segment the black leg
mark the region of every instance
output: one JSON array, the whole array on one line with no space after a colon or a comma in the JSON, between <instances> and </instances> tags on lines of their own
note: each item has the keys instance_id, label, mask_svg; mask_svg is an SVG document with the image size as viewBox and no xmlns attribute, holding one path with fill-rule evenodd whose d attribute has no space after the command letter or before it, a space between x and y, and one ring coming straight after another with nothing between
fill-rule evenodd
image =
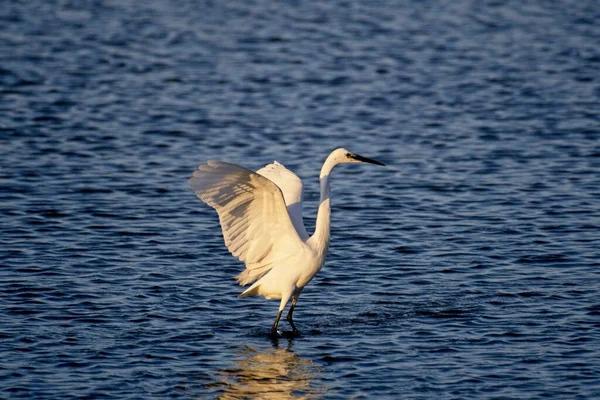
<instances>
[{"instance_id":1,"label":"black leg","mask_svg":"<svg viewBox=\"0 0 600 400\"><path fill-rule=\"evenodd\" d=\"M299 336L301 335L300 331L297 329L293 322L293 316L292 318L293 312L295 307L300 293L298 292L294 297L292 303L292 304L286 318L290 324L293 330L293 333Z\"/></svg>"},{"instance_id":2,"label":"black leg","mask_svg":"<svg viewBox=\"0 0 600 400\"><path fill-rule=\"evenodd\" d=\"M277 335L277 329L279 321L283 311L283 309L280 311L279 311L277 316L271 329L271 335Z\"/></svg>"}]
</instances>

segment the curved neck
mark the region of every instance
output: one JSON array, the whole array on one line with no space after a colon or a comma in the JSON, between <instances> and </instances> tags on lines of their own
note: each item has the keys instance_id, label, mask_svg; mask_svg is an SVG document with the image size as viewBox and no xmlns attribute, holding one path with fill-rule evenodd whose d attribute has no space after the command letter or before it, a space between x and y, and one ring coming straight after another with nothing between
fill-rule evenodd
<instances>
[{"instance_id":1,"label":"curved neck","mask_svg":"<svg viewBox=\"0 0 600 400\"><path fill-rule=\"evenodd\" d=\"M330 202L330 194L329 175L323 176L320 181L320 186L321 190L320 201L318 210L315 231L311 239L313 239L316 245L320 250L327 251L329 245L330 233L330 217L331 213Z\"/></svg>"},{"instance_id":2,"label":"curved neck","mask_svg":"<svg viewBox=\"0 0 600 400\"><path fill-rule=\"evenodd\" d=\"M331 215L330 196L330 185L329 180L331 171L336 164L335 164L328 158L322 168L320 175L320 201L317 216L315 232L311 238L320 252L326 253L329 247L330 231L330 219Z\"/></svg>"}]
</instances>

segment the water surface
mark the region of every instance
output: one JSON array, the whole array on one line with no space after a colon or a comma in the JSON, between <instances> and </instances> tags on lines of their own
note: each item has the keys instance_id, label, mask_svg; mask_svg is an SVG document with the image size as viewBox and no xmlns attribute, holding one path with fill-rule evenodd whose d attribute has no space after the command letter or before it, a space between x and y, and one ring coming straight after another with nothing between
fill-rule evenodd
<instances>
[{"instance_id":1,"label":"water surface","mask_svg":"<svg viewBox=\"0 0 600 400\"><path fill-rule=\"evenodd\" d=\"M600 74L600 11L594 1L535 2L503 1L345 2L199 2L143 1L9 1L0 9L0 360L0 398L84 398L433 398L600 398ZM200 203L186 183L196 166L208 159L220 159L257 169L276 159L300 175L305 181L305 223L312 232L318 199L318 172L329 151L341 146L387 163L386 168L369 165L341 165L332 175L332 241L327 265L302 294L294 318L304 337L273 340L267 335L279 303L258 298L239 299L234 277L243 267L224 248L215 211Z\"/></svg>"}]
</instances>

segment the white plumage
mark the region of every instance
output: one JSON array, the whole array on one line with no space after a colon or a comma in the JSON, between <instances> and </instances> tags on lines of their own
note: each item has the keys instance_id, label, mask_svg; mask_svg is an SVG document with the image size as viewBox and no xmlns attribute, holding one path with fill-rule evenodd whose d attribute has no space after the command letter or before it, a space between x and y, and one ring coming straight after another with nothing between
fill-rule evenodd
<instances>
[{"instance_id":1,"label":"white plumage","mask_svg":"<svg viewBox=\"0 0 600 400\"><path fill-rule=\"evenodd\" d=\"M308 239L308 234L303 223L302 212L302 203L303 185L301 179L295 174L277 161L273 161L275 162L260 169L256 172L274 182L281 190L283 194L288 213L295 228L301 239L304 241Z\"/></svg>"},{"instance_id":2,"label":"white plumage","mask_svg":"<svg viewBox=\"0 0 600 400\"><path fill-rule=\"evenodd\" d=\"M236 278L241 285L253 284L239 296L261 295L281 300L279 311L271 332L275 335L282 312L290 298L294 297L287 318L295 333L300 334L293 323L292 314L298 298L303 288L316 274L324 264L329 244L330 206L329 174L336 165L349 162L367 162L383 165L379 162L351 153L344 149L335 149L327 159L321 171L321 197L314 236L309 237L302 220L302 182L295 174L276 161L255 172L238 165L212 160L200 166L189 180L190 186L199 198L218 212L226 247L247 266Z\"/></svg>"}]
</instances>

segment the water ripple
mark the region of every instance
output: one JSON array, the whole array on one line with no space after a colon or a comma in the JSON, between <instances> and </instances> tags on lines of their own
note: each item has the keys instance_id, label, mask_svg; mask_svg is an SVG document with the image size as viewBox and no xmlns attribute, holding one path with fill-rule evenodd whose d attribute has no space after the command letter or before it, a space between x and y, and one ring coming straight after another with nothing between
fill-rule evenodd
<instances>
[{"instance_id":1,"label":"water ripple","mask_svg":"<svg viewBox=\"0 0 600 400\"><path fill-rule=\"evenodd\" d=\"M0 357L0 397L17 398L392 398L600 398L600 299L598 292L600 165L599 12L591 1L568 1L555 4L485 1L350 4L343 2L297 3L157 2L10 2L0 10L0 241ZM305 224L312 230L318 199L318 171L329 150L342 146L384 161L388 168L342 166L332 177L332 242L327 265L302 294L295 315L304 337L294 338L284 321L282 337L274 340L267 334L278 304L257 298L236 299L241 290L232 279L242 268L223 246L217 216L191 194L186 181L196 165L208 159L222 159L256 169L276 159L298 173L305 181Z\"/></svg>"}]
</instances>

